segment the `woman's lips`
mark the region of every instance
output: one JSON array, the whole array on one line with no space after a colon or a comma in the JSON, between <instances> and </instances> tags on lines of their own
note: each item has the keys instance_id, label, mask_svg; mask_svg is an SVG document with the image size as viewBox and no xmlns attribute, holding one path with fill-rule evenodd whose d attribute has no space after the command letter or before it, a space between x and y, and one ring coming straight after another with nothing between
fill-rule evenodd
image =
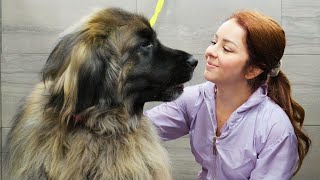
<instances>
[{"instance_id":1,"label":"woman's lips","mask_svg":"<svg viewBox=\"0 0 320 180\"><path fill-rule=\"evenodd\" d=\"M215 68L218 67L218 66L208 61L207 63L207 67L211 68Z\"/></svg>"}]
</instances>

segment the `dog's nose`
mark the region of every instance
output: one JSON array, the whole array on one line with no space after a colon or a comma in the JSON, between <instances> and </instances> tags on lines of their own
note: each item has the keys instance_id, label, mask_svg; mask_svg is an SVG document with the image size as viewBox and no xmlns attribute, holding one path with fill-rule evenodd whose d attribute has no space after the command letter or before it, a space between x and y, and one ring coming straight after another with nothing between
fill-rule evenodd
<instances>
[{"instance_id":1,"label":"dog's nose","mask_svg":"<svg viewBox=\"0 0 320 180\"><path fill-rule=\"evenodd\" d=\"M196 60L192 55L187 61L193 69L197 66L198 62L197 58Z\"/></svg>"}]
</instances>

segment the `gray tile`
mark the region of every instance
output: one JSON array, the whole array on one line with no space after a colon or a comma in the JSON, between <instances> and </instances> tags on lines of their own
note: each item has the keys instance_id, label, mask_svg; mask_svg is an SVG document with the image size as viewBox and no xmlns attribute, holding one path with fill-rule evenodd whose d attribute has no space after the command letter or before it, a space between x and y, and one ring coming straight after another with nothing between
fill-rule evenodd
<instances>
[{"instance_id":1,"label":"gray tile","mask_svg":"<svg viewBox=\"0 0 320 180\"><path fill-rule=\"evenodd\" d=\"M3 173L2 168L3 167L2 163L3 165L2 156L3 158L2 153L2 147L1 149L0 156L1 160L0 167L0 180L3 179L2 176L2 171ZM1 139L0 137L1 145L3 141L2 140L2 127L1 129L1 134L0 132Z\"/></svg>"},{"instance_id":2,"label":"gray tile","mask_svg":"<svg viewBox=\"0 0 320 180\"><path fill-rule=\"evenodd\" d=\"M12 121L15 115L16 114L19 107L23 100L21 100L25 97L21 95L19 96L15 96L3 94L6 96L4 98L2 95L2 127L11 127L12 125Z\"/></svg>"},{"instance_id":3,"label":"gray tile","mask_svg":"<svg viewBox=\"0 0 320 180\"><path fill-rule=\"evenodd\" d=\"M48 56L48 54L14 54L12 55L4 55L2 56L1 67L1 82L3 83L14 84L22 84L32 86L37 82L39 82L40 78L40 74L39 74L42 68L45 63Z\"/></svg>"},{"instance_id":4,"label":"gray tile","mask_svg":"<svg viewBox=\"0 0 320 180\"><path fill-rule=\"evenodd\" d=\"M7 172L5 168L4 162L4 158L6 154L7 153L1 153L1 175L0 180L2 177L2 180L9 180L7 176L6 177L7 173Z\"/></svg>"},{"instance_id":5,"label":"gray tile","mask_svg":"<svg viewBox=\"0 0 320 180\"><path fill-rule=\"evenodd\" d=\"M36 27L49 30L62 30L68 27L72 24L79 21L82 18L86 16L97 9L108 7L120 7L127 10L134 11L136 10L136 1L128 0L93 0L89 1L83 0L71 0L67 1L61 0L49 1L27 0L11 0L7 1L2 1L2 22L4 27L16 27L29 28Z\"/></svg>"},{"instance_id":6,"label":"gray tile","mask_svg":"<svg viewBox=\"0 0 320 180\"><path fill-rule=\"evenodd\" d=\"M79 1L74 0L68 1L59 0L55 1L19 0L11 0L9 1L4 1L2 5L2 14L3 46L3 53L49 53L57 41L59 34L69 27L77 23L86 16L97 9L108 7L120 7L127 10L136 11L136 1L128 0L124 0L120 1L116 0L109 0L103 1L99 0L87 1L83 0Z\"/></svg>"},{"instance_id":7,"label":"gray tile","mask_svg":"<svg viewBox=\"0 0 320 180\"><path fill-rule=\"evenodd\" d=\"M286 32L287 40L287 48L285 52L287 54L320 54L320 1L308 0L303 1L299 0L282 0L282 23L283 27Z\"/></svg>"},{"instance_id":8,"label":"gray tile","mask_svg":"<svg viewBox=\"0 0 320 180\"><path fill-rule=\"evenodd\" d=\"M305 128L309 135L312 141L312 145L309 153L305 159L302 166L300 171L298 173L293 179L294 180L300 180L304 179L309 180L319 180L320 178L319 164L320 160L320 132L320 126L307 126L309 127L305 127Z\"/></svg>"},{"instance_id":9,"label":"gray tile","mask_svg":"<svg viewBox=\"0 0 320 180\"><path fill-rule=\"evenodd\" d=\"M11 129L12 128L2 128L2 133L1 131L2 137L2 146L1 150L2 148L2 153L4 153L8 152L6 148L5 147L7 141L7 137L9 132Z\"/></svg>"},{"instance_id":10,"label":"gray tile","mask_svg":"<svg viewBox=\"0 0 320 180\"><path fill-rule=\"evenodd\" d=\"M37 32L23 31L21 32L13 30L11 31L3 31L2 34L2 50L3 54L9 54L28 53L26 54L33 53L50 53L54 46L58 41L59 34L63 31L41 32Z\"/></svg>"},{"instance_id":11,"label":"gray tile","mask_svg":"<svg viewBox=\"0 0 320 180\"><path fill-rule=\"evenodd\" d=\"M280 22L281 20L281 1L276 0L268 1L258 1L244 0L228 2L229 1L220 1L204 0L200 1L184 0L176 0L174 1L166 1L155 25L155 28L159 35L160 40L169 45L184 49L185 50L197 54L203 53L209 44L213 34L224 20L234 11L240 9L256 9L274 18ZM150 18L153 14L156 2L147 0L137 0L138 12L144 13Z\"/></svg>"},{"instance_id":12,"label":"gray tile","mask_svg":"<svg viewBox=\"0 0 320 180\"><path fill-rule=\"evenodd\" d=\"M303 106L306 112L305 125L320 125L319 119L320 115L319 106L320 108L320 63L319 58L320 60L320 55L285 55L283 58L283 71L288 77L291 83L292 87L292 94L294 98L297 102Z\"/></svg>"},{"instance_id":13,"label":"gray tile","mask_svg":"<svg viewBox=\"0 0 320 180\"><path fill-rule=\"evenodd\" d=\"M46 54L42 55L32 54L14 54L10 55L3 55L1 63L1 82L2 114L2 127L11 127L11 121L15 114L24 97L26 97L33 88L36 83L40 81L39 73L43 65L46 60L47 56Z\"/></svg>"}]
</instances>

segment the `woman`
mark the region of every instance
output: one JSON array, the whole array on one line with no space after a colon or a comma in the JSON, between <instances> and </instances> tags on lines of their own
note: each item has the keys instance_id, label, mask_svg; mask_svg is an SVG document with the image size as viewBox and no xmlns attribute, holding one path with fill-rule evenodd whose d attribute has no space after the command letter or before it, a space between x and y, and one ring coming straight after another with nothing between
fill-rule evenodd
<instances>
[{"instance_id":1,"label":"woman","mask_svg":"<svg viewBox=\"0 0 320 180\"><path fill-rule=\"evenodd\" d=\"M207 62L204 75L208 82L194 86L185 88L184 93L175 101L163 104L145 112L158 128L161 136L165 140L172 140L190 133L190 142L192 151L198 163L202 166L202 171L198 174L198 179L217 179L221 180L242 179L266 179L279 180L289 179L300 169L302 162L308 151L311 143L309 137L301 131L304 118L304 109L292 99L290 84L287 78L280 69L286 41L283 29L273 19L255 11L240 11L232 15L226 22L222 24L213 37L212 43L205 52L205 57Z\"/></svg>"}]
</instances>

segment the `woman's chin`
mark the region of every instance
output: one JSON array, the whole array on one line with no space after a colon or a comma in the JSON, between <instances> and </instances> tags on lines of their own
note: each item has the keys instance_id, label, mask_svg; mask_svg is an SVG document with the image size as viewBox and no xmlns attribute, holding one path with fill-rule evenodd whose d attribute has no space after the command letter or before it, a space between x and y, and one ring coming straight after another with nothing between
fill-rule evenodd
<instances>
[{"instance_id":1,"label":"woman's chin","mask_svg":"<svg viewBox=\"0 0 320 180\"><path fill-rule=\"evenodd\" d=\"M208 81L215 82L216 80L216 76L212 74L212 72L205 70L204 74L204 78Z\"/></svg>"}]
</instances>

